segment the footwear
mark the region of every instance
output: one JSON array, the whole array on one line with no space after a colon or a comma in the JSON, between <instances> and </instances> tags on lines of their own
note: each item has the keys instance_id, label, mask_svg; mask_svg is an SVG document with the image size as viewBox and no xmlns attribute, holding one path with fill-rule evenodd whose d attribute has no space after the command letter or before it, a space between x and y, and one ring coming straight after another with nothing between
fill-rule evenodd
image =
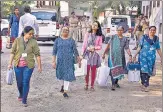
<instances>
[{"instance_id":1,"label":"footwear","mask_svg":"<svg viewBox=\"0 0 163 112\"><path fill-rule=\"evenodd\" d=\"M23 106L26 107L29 105L27 103L23 103Z\"/></svg>"},{"instance_id":2,"label":"footwear","mask_svg":"<svg viewBox=\"0 0 163 112\"><path fill-rule=\"evenodd\" d=\"M113 85L111 89L113 91L115 91L115 86Z\"/></svg>"},{"instance_id":3,"label":"footwear","mask_svg":"<svg viewBox=\"0 0 163 112\"><path fill-rule=\"evenodd\" d=\"M63 93L64 93L64 86L61 86L61 88L60 92Z\"/></svg>"},{"instance_id":4,"label":"footwear","mask_svg":"<svg viewBox=\"0 0 163 112\"><path fill-rule=\"evenodd\" d=\"M119 88L120 88L119 84L116 84L116 87Z\"/></svg>"},{"instance_id":5,"label":"footwear","mask_svg":"<svg viewBox=\"0 0 163 112\"><path fill-rule=\"evenodd\" d=\"M141 87L141 91L143 91L144 93L145 89L145 88L143 84Z\"/></svg>"},{"instance_id":6,"label":"footwear","mask_svg":"<svg viewBox=\"0 0 163 112\"><path fill-rule=\"evenodd\" d=\"M65 97L63 98L68 98L69 97L67 93L65 91L63 95Z\"/></svg>"},{"instance_id":7,"label":"footwear","mask_svg":"<svg viewBox=\"0 0 163 112\"><path fill-rule=\"evenodd\" d=\"M94 87L91 87L90 89L91 91L95 91Z\"/></svg>"},{"instance_id":8,"label":"footwear","mask_svg":"<svg viewBox=\"0 0 163 112\"><path fill-rule=\"evenodd\" d=\"M149 91L148 87L145 87L144 90L145 92L149 92Z\"/></svg>"},{"instance_id":9,"label":"footwear","mask_svg":"<svg viewBox=\"0 0 163 112\"><path fill-rule=\"evenodd\" d=\"M86 90L88 90L88 85L87 85L83 88Z\"/></svg>"},{"instance_id":10,"label":"footwear","mask_svg":"<svg viewBox=\"0 0 163 112\"><path fill-rule=\"evenodd\" d=\"M18 101L22 101L22 98L20 97L18 97Z\"/></svg>"}]
</instances>

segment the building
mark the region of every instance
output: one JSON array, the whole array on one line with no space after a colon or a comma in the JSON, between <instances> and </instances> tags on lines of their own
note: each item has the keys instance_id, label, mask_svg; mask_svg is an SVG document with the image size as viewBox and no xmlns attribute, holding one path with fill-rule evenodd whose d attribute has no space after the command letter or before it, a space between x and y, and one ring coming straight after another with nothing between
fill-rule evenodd
<instances>
[{"instance_id":1,"label":"building","mask_svg":"<svg viewBox=\"0 0 163 112\"><path fill-rule=\"evenodd\" d=\"M162 41L162 32L163 34L162 29L163 25L162 24L162 7L163 3L162 5L163 2L162 1L158 1L154 0L156 1L152 0L154 1L142 1L142 11L141 9L142 14L143 14L149 18L149 23L151 27L153 25L157 27L157 33L156 33L160 38L161 43Z\"/></svg>"}]
</instances>

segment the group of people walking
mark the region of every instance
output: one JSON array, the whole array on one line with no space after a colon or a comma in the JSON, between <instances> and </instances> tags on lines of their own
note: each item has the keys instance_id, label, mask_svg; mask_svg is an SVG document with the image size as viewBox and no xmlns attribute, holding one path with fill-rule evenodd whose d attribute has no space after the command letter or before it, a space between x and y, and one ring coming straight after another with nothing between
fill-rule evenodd
<instances>
[{"instance_id":1,"label":"group of people walking","mask_svg":"<svg viewBox=\"0 0 163 112\"><path fill-rule=\"evenodd\" d=\"M71 26L73 22L69 25L63 26L61 30L60 37L55 40L52 53L52 65L55 70L56 68L56 75L57 79L61 81L61 88L60 92L62 92L64 97L67 98L69 97L68 92L70 83L76 79L74 72L75 71L74 64L78 63L80 68L82 59L87 59L87 73L85 77L85 82L84 89L87 90L90 88L93 92L95 89L95 85L94 85L96 77L96 73L97 69L101 66L101 58L105 59L107 53L108 55L108 66L111 70L109 74L111 75L112 86L111 90L115 91L116 87L120 88L119 82L124 76L127 72L126 65L125 50L129 56L129 61L136 61L137 54L139 54L139 60L141 68L141 76L142 90L147 92L149 84L149 79L152 74L155 63L156 57L156 51L157 51L162 60L162 56L159 43L159 37L155 36L156 31L156 27L154 26L149 27L149 33L142 36L140 40L136 55L131 54L129 46L129 42L126 37L123 36L124 29L121 25L117 27L117 34L113 35L109 41L107 46L102 56L100 54L102 47L102 32L100 24L98 21L94 21L90 26L90 31L85 31L84 36L81 57L78 52L75 39L70 35L74 30L75 25ZM11 69L14 60L14 68L17 82L17 86L19 93L18 100L22 102L25 107L27 106L27 98L29 90L30 83L30 79L35 67L35 63L34 58L35 56L38 64L38 71L40 72L42 71L40 50L36 40L33 38L35 33L38 29L35 29L30 25L24 27L19 38L16 38L13 44L8 68ZM89 86L89 81L90 71L91 73L91 83ZM27 19L25 17L22 21Z\"/></svg>"}]
</instances>

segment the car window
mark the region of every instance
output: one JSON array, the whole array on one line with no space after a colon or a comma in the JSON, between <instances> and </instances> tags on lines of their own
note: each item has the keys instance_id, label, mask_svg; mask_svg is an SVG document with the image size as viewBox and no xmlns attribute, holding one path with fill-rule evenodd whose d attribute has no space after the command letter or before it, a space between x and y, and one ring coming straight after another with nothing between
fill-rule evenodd
<instances>
[{"instance_id":1,"label":"car window","mask_svg":"<svg viewBox=\"0 0 163 112\"><path fill-rule=\"evenodd\" d=\"M39 12L32 12L32 16L33 14L37 19L38 20L49 20L56 21L56 13L54 12L55 13L51 12L45 12L41 11Z\"/></svg>"},{"instance_id":2,"label":"car window","mask_svg":"<svg viewBox=\"0 0 163 112\"><path fill-rule=\"evenodd\" d=\"M111 18L111 24L113 25L117 25L122 22L126 22L125 23L127 22L127 18Z\"/></svg>"}]
</instances>

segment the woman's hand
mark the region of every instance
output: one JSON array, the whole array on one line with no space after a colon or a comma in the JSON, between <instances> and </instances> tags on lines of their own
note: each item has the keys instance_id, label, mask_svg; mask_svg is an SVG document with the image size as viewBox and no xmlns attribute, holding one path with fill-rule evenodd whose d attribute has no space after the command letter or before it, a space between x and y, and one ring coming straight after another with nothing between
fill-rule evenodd
<instances>
[{"instance_id":1,"label":"woman's hand","mask_svg":"<svg viewBox=\"0 0 163 112\"><path fill-rule=\"evenodd\" d=\"M102 57L102 59L105 59L105 54L103 54Z\"/></svg>"},{"instance_id":2,"label":"woman's hand","mask_svg":"<svg viewBox=\"0 0 163 112\"><path fill-rule=\"evenodd\" d=\"M133 62L136 62L136 57L133 57Z\"/></svg>"},{"instance_id":3,"label":"woman's hand","mask_svg":"<svg viewBox=\"0 0 163 112\"><path fill-rule=\"evenodd\" d=\"M8 67L9 70L12 69L12 64L9 64Z\"/></svg>"},{"instance_id":4,"label":"woman's hand","mask_svg":"<svg viewBox=\"0 0 163 112\"><path fill-rule=\"evenodd\" d=\"M56 62L53 62L52 65L55 70L56 68Z\"/></svg>"},{"instance_id":5,"label":"woman's hand","mask_svg":"<svg viewBox=\"0 0 163 112\"><path fill-rule=\"evenodd\" d=\"M38 67L38 72L41 73L42 71L42 67Z\"/></svg>"},{"instance_id":6,"label":"woman's hand","mask_svg":"<svg viewBox=\"0 0 163 112\"><path fill-rule=\"evenodd\" d=\"M132 56L129 56L129 62L132 62Z\"/></svg>"}]
</instances>

